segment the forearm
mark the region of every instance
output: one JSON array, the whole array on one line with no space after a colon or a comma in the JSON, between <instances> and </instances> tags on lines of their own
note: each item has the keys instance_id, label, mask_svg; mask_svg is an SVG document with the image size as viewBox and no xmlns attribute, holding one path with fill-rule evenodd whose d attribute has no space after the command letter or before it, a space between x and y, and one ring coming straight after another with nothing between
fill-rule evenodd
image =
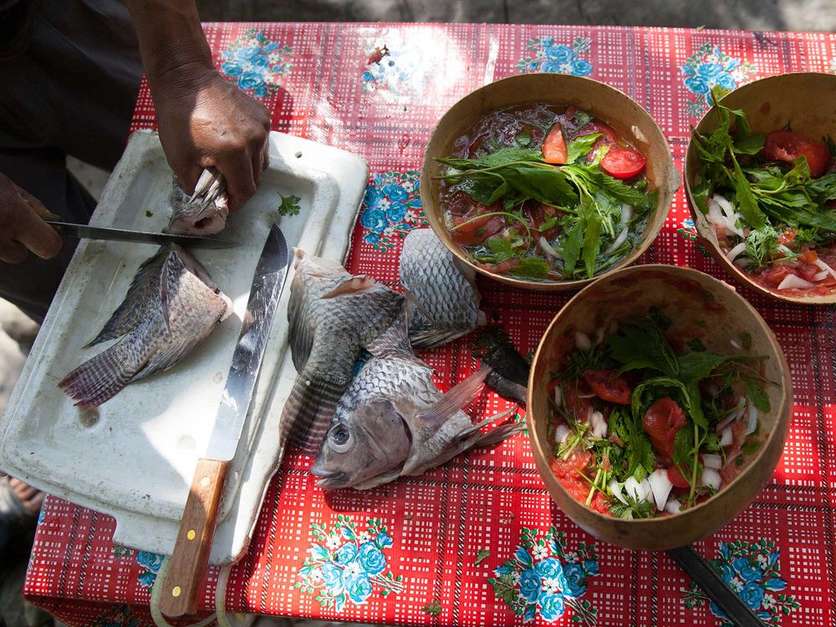
<instances>
[{"instance_id":1,"label":"forearm","mask_svg":"<svg viewBox=\"0 0 836 627\"><path fill-rule=\"evenodd\" d=\"M177 82L195 80L205 71L213 68L210 50L201 26L195 1L191 0L126 0L126 4L133 19L138 37L141 57L153 91L159 82L173 80Z\"/></svg>"}]
</instances>

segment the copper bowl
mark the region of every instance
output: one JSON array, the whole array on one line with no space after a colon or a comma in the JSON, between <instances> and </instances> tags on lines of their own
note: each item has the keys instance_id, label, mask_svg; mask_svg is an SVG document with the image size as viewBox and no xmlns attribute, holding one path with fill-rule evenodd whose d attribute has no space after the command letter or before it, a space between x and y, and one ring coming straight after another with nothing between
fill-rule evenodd
<instances>
[{"instance_id":1,"label":"copper bowl","mask_svg":"<svg viewBox=\"0 0 836 627\"><path fill-rule=\"evenodd\" d=\"M754 131L764 133L783 128L790 122L793 130L815 138L836 134L836 75L821 73L794 73L769 77L746 84L730 93L721 100L723 104L733 109L743 109ZM693 140L687 148L684 174L688 202L700 240L729 273L759 292L784 301L806 304L836 304L836 290L826 295L799 296L783 294L757 283L729 260L720 247L713 229L694 201L692 190L700 167ZM715 109L710 109L694 129L702 134L712 131L718 125L719 117Z\"/></svg>"},{"instance_id":2,"label":"copper bowl","mask_svg":"<svg viewBox=\"0 0 836 627\"><path fill-rule=\"evenodd\" d=\"M435 233L457 257L480 273L512 286L531 290L552 291L576 289L634 262L651 244L665 221L674 193L679 185L680 177L674 166L666 138L651 116L637 103L622 92L603 83L586 78L555 74L526 74L499 80L474 91L459 101L447 111L436 126L425 152L420 188L420 193L424 210ZM444 225L443 211L439 201L441 165L434 159L452 154L454 141L470 129L484 116L499 109L537 103L546 103L561 107L576 106L612 126L619 135L627 139L647 157L647 177L652 188L659 190L658 203L649 221L640 245L612 268L589 279L562 281L540 281L519 279L492 273L471 262L462 249L453 241Z\"/></svg>"},{"instance_id":3,"label":"copper bowl","mask_svg":"<svg viewBox=\"0 0 836 627\"><path fill-rule=\"evenodd\" d=\"M745 508L769 481L783 450L792 403L792 390L788 365L776 338L757 311L729 285L697 270L663 265L642 265L620 270L596 281L573 297L557 314L541 340L533 361L528 388L527 428L537 466L551 496L565 514L586 531L597 538L632 549L662 550L687 545L711 534ZM549 408L547 386L556 364L575 347L574 335L577 330L595 337L595 331L613 321L645 313L655 305L673 320L673 331L698 328L708 330L701 339L709 350L726 354L734 351L731 340L747 332L752 339L749 354L766 356L763 375L777 384L767 386L772 411L761 415L760 429L766 435L758 452L747 459L738 476L713 497L679 514L649 519L626 520L613 518L596 512L571 497L556 479L549 466L553 456L553 443L548 441Z\"/></svg>"}]
</instances>

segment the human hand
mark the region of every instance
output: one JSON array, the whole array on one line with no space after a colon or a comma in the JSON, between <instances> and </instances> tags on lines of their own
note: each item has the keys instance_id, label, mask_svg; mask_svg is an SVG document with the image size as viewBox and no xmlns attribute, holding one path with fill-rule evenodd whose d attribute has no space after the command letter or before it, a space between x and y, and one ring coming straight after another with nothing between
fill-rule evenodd
<instances>
[{"instance_id":1,"label":"human hand","mask_svg":"<svg viewBox=\"0 0 836 627\"><path fill-rule=\"evenodd\" d=\"M25 260L29 251L44 259L52 258L59 253L62 247L62 240L58 232L44 222L42 218L55 217L36 198L15 184L6 175L0 174L0 261L8 263L19 263Z\"/></svg>"},{"instance_id":2,"label":"human hand","mask_svg":"<svg viewBox=\"0 0 836 627\"><path fill-rule=\"evenodd\" d=\"M216 70L197 64L187 64L169 72L151 82L158 119L160 138L169 163L183 188L192 191L203 169L213 165L224 176L230 211L237 210L254 194L262 172L267 166L267 139L270 128L270 117L265 107L222 78Z\"/></svg>"}]
</instances>

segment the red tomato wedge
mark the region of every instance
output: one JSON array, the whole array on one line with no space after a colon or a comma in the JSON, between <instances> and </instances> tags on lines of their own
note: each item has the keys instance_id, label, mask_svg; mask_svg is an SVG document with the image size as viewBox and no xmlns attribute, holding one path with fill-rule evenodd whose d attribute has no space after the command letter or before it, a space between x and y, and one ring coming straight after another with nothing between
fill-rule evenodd
<instances>
[{"instance_id":1,"label":"red tomato wedge","mask_svg":"<svg viewBox=\"0 0 836 627\"><path fill-rule=\"evenodd\" d=\"M678 430L686 424L686 418L683 410L674 400L668 397L662 397L649 407L643 418L643 427L656 451L668 459L672 459L674 444L674 439Z\"/></svg>"},{"instance_id":2,"label":"red tomato wedge","mask_svg":"<svg viewBox=\"0 0 836 627\"><path fill-rule=\"evenodd\" d=\"M495 216L487 215L479 217L478 214L472 215L469 214L459 218L455 218L456 225L451 232L452 238L458 243L464 245L473 245L481 243L488 238L502 230L505 226L505 220L500 216Z\"/></svg>"},{"instance_id":3,"label":"red tomato wedge","mask_svg":"<svg viewBox=\"0 0 836 627\"><path fill-rule=\"evenodd\" d=\"M613 370L588 370L584 372L583 377L594 393L603 400L622 405L629 405L631 400L631 389L627 382Z\"/></svg>"},{"instance_id":4,"label":"red tomato wedge","mask_svg":"<svg viewBox=\"0 0 836 627\"><path fill-rule=\"evenodd\" d=\"M786 276L793 273L791 269L786 265L774 265L763 270L760 275L760 279L769 287L777 288Z\"/></svg>"},{"instance_id":5,"label":"red tomato wedge","mask_svg":"<svg viewBox=\"0 0 836 627\"><path fill-rule=\"evenodd\" d=\"M546 137L543 146L543 159L546 163L555 164L565 164L567 160L568 152L560 124L558 123L553 126Z\"/></svg>"},{"instance_id":6,"label":"red tomato wedge","mask_svg":"<svg viewBox=\"0 0 836 627\"><path fill-rule=\"evenodd\" d=\"M615 178L624 180L632 178L640 174L646 168L646 158L639 152L630 148L617 145L612 145L600 163L601 168L607 173Z\"/></svg>"},{"instance_id":7,"label":"red tomato wedge","mask_svg":"<svg viewBox=\"0 0 836 627\"><path fill-rule=\"evenodd\" d=\"M674 487L682 489L691 487L689 483L682 475L676 466L671 466L667 468L667 475L669 480Z\"/></svg>"},{"instance_id":8,"label":"red tomato wedge","mask_svg":"<svg viewBox=\"0 0 836 627\"><path fill-rule=\"evenodd\" d=\"M806 158L811 175L814 179L824 174L828 168L830 157L827 146L822 142L811 139L792 131L781 130L768 133L764 146L763 153L767 159L791 163L801 156Z\"/></svg>"}]
</instances>

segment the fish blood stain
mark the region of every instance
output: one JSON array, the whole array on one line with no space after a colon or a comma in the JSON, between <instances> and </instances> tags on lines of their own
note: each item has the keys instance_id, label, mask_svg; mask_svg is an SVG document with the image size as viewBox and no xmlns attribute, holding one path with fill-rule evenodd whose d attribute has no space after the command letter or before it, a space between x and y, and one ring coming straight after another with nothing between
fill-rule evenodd
<instances>
[{"instance_id":1,"label":"fish blood stain","mask_svg":"<svg viewBox=\"0 0 836 627\"><path fill-rule=\"evenodd\" d=\"M87 407L83 408L79 408L79 421L82 426L87 427L91 427L98 423L100 416L99 411L97 407Z\"/></svg>"}]
</instances>

